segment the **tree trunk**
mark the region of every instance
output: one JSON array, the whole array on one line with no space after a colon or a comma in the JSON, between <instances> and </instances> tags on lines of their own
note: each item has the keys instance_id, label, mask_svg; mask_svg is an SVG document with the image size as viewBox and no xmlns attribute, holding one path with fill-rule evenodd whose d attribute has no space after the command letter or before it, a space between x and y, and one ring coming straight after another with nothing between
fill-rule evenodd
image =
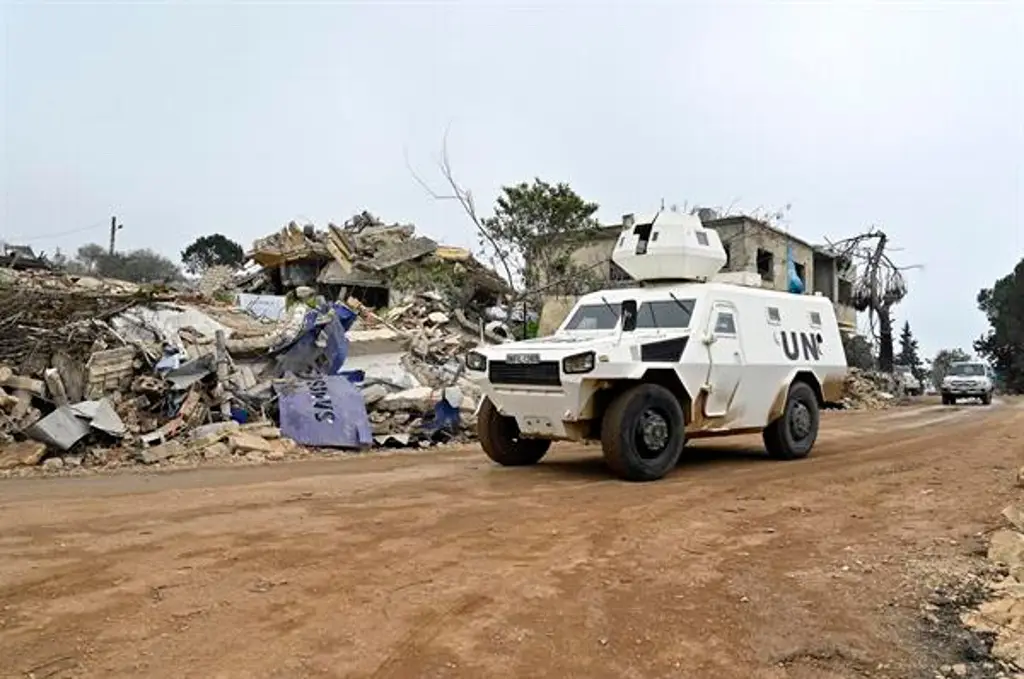
<instances>
[{"instance_id":1,"label":"tree trunk","mask_svg":"<svg viewBox=\"0 0 1024 679\"><path fill-rule=\"evenodd\" d=\"M893 362L893 345L892 322L890 308L878 309L879 331L879 369L885 373L892 373L894 368Z\"/></svg>"}]
</instances>

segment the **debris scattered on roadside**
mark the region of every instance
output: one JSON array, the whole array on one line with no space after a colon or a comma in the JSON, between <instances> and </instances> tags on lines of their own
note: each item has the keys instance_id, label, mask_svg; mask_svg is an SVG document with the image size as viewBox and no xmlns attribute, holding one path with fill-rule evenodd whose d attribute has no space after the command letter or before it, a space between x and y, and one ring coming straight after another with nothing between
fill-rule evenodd
<instances>
[{"instance_id":1,"label":"debris scattered on roadside","mask_svg":"<svg viewBox=\"0 0 1024 679\"><path fill-rule=\"evenodd\" d=\"M975 573L969 573L952 584L936 589L924 607L926 619L956 637L953 641L960 647L960 661L939 669L943 677L1017 677L1024 671L1024 531L1024 507L1012 505L1005 508L1002 515L1006 525L989 536L985 565Z\"/></svg>"},{"instance_id":2,"label":"debris scattered on roadside","mask_svg":"<svg viewBox=\"0 0 1024 679\"><path fill-rule=\"evenodd\" d=\"M897 400L894 395L896 389L893 376L878 372L866 372L856 368L849 368L844 385L843 406L849 409L882 409L897 405Z\"/></svg>"},{"instance_id":3,"label":"debris scattered on roadside","mask_svg":"<svg viewBox=\"0 0 1024 679\"><path fill-rule=\"evenodd\" d=\"M464 352L482 341L502 342L512 334L497 309L506 290L500 278L474 260L468 250L444 246L417 235L411 226L375 224L317 229L293 225L254 244L251 264L239 273L222 267L208 270L190 290L174 290L46 270L6 270L0 282L0 471L37 467L64 471L77 468L192 464L207 460L271 461L300 454L307 448L360 451L375 447L426 447L471 437L478 392L462 375Z\"/></svg>"}]
</instances>

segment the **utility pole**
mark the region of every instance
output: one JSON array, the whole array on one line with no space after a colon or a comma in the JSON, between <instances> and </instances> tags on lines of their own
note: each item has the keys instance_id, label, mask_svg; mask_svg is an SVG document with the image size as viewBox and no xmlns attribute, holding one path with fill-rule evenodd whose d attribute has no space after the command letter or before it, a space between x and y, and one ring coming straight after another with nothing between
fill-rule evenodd
<instances>
[{"instance_id":1,"label":"utility pole","mask_svg":"<svg viewBox=\"0 0 1024 679\"><path fill-rule=\"evenodd\" d=\"M110 233L109 250L109 255L112 256L115 254L115 240L117 231L123 228L123 224L117 224L117 216L112 216L111 219Z\"/></svg>"}]
</instances>

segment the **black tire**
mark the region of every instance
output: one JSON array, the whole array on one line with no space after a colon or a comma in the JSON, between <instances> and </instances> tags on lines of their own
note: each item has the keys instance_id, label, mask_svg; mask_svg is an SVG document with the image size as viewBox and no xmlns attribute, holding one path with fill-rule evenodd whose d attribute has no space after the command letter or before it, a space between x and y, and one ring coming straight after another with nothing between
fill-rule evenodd
<instances>
[{"instance_id":1,"label":"black tire","mask_svg":"<svg viewBox=\"0 0 1024 679\"><path fill-rule=\"evenodd\" d=\"M653 481L662 478L675 467L681 455L685 441L685 419L681 405L673 393L664 387L654 384L642 384L631 388L616 397L603 415L601 434L603 453L609 468L622 479L637 482Z\"/></svg>"},{"instance_id":2,"label":"black tire","mask_svg":"<svg viewBox=\"0 0 1024 679\"><path fill-rule=\"evenodd\" d=\"M478 437L484 451L490 459L503 466L526 466L538 463L549 450L552 441L543 439L520 438L518 426L514 418L501 415L489 399L485 399L478 416L477 427Z\"/></svg>"},{"instance_id":3,"label":"black tire","mask_svg":"<svg viewBox=\"0 0 1024 679\"><path fill-rule=\"evenodd\" d=\"M790 386L784 411L782 416L764 429L763 436L765 447L770 457L780 460L802 459L808 456L817 438L820 419L820 410L817 397L813 388L805 382L797 381Z\"/></svg>"},{"instance_id":4,"label":"black tire","mask_svg":"<svg viewBox=\"0 0 1024 679\"><path fill-rule=\"evenodd\" d=\"M992 398L992 394L985 394L981 396L981 401L982 405L987 406L991 405Z\"/></svg>"}]
</instances>

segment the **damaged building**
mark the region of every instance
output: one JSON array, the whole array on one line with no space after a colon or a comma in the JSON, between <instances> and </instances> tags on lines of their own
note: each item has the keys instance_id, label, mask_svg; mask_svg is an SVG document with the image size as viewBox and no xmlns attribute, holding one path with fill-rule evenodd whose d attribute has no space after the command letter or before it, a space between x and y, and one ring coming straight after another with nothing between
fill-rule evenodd
<instances>
[{"instance_id":1,"label":"damaged building","mask_svg":"<svg viewBox=\"0 0 1024 679\"><path fill-rule=\"evenodd\" d=\"M318 231L311 224L301 227L292 222L279 232L255 241L248 257L253 263L236 283L240 289L252 293L283 295L302 287L311 288L331 300L355 299L369 308L389 308L409 293L427 288L443 290L456 306L482 308L495 305L509 290L505 282L491 270L477 261L468 249L440 244L429 237L417 235L413 225L358 224L341 227L330 223L325 231Z\"/></svg>"},{"instance_id":2,"label":"damaged building","mask_svg":"<svg viewBox=\"0 0 1024 679\"><path fill-rule=\"evenodd\" d=\"M852 300L856 269L851 261L832 252L826 247L816 246L752 217L743 215L720 217L708 210L702 210L700 215L704 225L717 231L725 248L727 260L722 272L745 272L758 274L765 288L785 291L788 285L787 252L791 246L796 272L804 284L805 294L819 294L832 300L841 332L848 334L856 333L857 316ZM611 254L623 226L618 224L602 228L586 243L576 249L571 256L572 263L582 267L592 267L599 277L610 285L628 284L631 278L611 260ZM543 324L547 330L555 324L553 318L546 318Z\"/></svg>"}]
</instances>

